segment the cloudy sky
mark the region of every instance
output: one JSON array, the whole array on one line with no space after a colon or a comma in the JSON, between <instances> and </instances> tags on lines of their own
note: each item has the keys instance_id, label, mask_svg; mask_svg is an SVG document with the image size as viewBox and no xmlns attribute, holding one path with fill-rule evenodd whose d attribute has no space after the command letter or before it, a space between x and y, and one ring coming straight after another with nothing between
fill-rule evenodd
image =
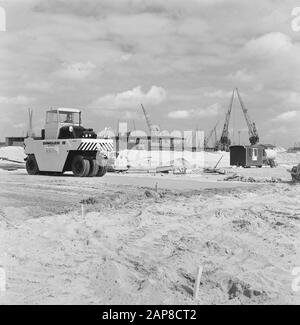
<instances>
[{"instance_id":1,"label":"cloudy sky","mask_svg":"<svg viewBox=\"0 0 300 325\"><path fill-rule=\"evenodd\" d=\"M137 128L145 130L145 121L140 106L142 102L147 109L153 122L168 130L188 130L197 128L208 132L219 120L219 134L233 88L238 87L251 116L257 125L262 142L288 146L300 140L300 33L291 28L293 7L300 6L300 1L258 0L251 1L231 0L37 0L0 0L0 6L6 10L6 32L0 31L0 136L23 134L27 127L27 107L34 108L34 125L39 130L43 125L45 110L51 107L78 107L83 109L85 125L99 131L106 126L116 127L118 120L128 121L131 126L134 120ZM232 135L237 142L237 133L241 131L242 140L246 142L248 137L241 110L236 100L234 105L231 124Z\"/></svg>"}]
</instances>

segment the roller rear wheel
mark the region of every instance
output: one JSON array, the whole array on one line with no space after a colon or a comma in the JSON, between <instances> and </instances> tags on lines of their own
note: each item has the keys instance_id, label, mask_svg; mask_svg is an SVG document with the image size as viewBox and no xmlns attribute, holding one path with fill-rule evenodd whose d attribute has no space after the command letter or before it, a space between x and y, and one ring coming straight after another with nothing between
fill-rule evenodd
<instances>
[{"instance_id":1,"label":"roller rear wheel","mask_svg":"<svg viewBox=\"0 0 300 325\"><path fill-rule=\"evenodd\" d=\"M106 174L107 170L106 166L99 166L99 170L97 175L98 177L102 177Z\"/></svg>"},{"instance_id":2,"label":"roller rear wheel","mask_svg":"<svg viewBox=\"0 0 300 325\"><path fill-rule=\"evenodd\" d=\"M37 175L39 174L39 170L38 165L37 163L34 155L28 155L26 162L26 169L28 174L31 175Z\"/></svg>"},{"instance_id":3,"label":"roller rear wheel","mask_svg":"<svg viewBox=\"0 0 300 325\"><path fill-rule=\"evenodd\" d=\"M78 155L74 157L72 163L72 170L73 174L77 177L87 177L90 171L90 164L89 160L80 155Z\"/></svg>"},{"instance_id":4,"label":"roller rear wheel","mask_svg":"<svg viewBox=\"0 0 300 325\"><path fill-rule=\"evenodd\" d=\"M90 165L90 170L88 176L91 177L97 176L97 175L99 171L99 166L94 158L93 160L91 160L89 161Z\"/></svg>"}]
</instances>

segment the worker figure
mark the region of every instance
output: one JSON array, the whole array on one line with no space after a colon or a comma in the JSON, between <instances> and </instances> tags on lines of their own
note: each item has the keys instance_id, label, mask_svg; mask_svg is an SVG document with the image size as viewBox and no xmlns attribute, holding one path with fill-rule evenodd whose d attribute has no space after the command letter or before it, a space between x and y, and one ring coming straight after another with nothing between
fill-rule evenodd
<instances>
[{"instance_id":1,"label":"worker figure","mask_svg":"<svg viewBox=\"0 0 300 325\"><path fill-rule=\"evenodd\" d=\"M72 116L72 114L71 113L67 113L67 116L65 121L63 122L66 123L73 123Z\"/></svg>"}]
</instances>

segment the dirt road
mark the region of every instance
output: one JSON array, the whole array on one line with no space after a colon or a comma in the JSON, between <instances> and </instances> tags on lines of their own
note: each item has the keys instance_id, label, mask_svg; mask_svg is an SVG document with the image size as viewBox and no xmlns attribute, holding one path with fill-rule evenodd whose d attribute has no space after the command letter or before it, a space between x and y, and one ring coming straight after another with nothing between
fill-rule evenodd
<instances>
[{"instance_id":1,"label":"dirt road","mask_svg":"<svg viewBox=\"0 0 300 325\"><path fill-rule=\"evenodd\" d=\"M120 189L126 192L138 188L155 188L157 183L159 190L171 190L183 192L188 191L201 191L214 188L227 189L246 186L246 184L233 182L216 182L216 178L208 181L199 176L197 179L183 176L179 177L161 176L107 174L104 178L77 178L70 175L58 176L28 176L25 171L19 170L20 171L4 172L0 172L0 207L12 207L13 214L12 218L16 219L16 212L19 218L46 216L48 214L58 214L68 212L80 207L79 202L82 200L94 195L102 195L105 201L105 195ZM20 214L16 211L20 208Z\"/></svg>"}]
</instances>

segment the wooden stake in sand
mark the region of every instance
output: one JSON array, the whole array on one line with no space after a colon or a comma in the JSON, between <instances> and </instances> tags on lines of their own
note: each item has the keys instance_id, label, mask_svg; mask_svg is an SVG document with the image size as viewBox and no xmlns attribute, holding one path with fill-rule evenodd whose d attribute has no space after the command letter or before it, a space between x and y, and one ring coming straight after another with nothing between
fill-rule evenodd
<instances>
[{"instance_id":1,"label":"wooden stake in sand","mask_svg":"<svg viewBox=\"0 0 300 325\"><path fill-rule=\"evenodd\" d=\"M203 268L201 265L198 268L197 275L194 287L194 291L193 296L195 300L198 299L199 289L201 279Z\"/></svg>"},{"instance_id":2,"label":"wooden stake in sand","mask_svg":"<svg viewBox=\"0 0 300 325\"><path fill-rule=\"evenodd\" d=\"M82 218L84 218L85 217L84 204L81 204L81 208Z\"/></svg>"},{"instance_id":3,"label":"wooden stake in sand","mask_svg":"<svg viewBox=\"0 0 300 325\"><path fill-rule=\"evenodd\" d=\"M156 183L155 186L155 191L158 192L158 183Z\"/></svg>"}]
</instances>

